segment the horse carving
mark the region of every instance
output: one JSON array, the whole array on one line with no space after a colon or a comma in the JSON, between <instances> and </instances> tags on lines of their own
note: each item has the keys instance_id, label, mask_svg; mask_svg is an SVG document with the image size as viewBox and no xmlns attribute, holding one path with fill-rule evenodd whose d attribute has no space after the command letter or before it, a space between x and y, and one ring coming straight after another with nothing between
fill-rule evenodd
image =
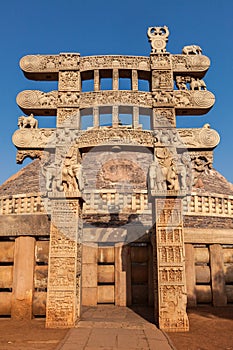
<instances>
[{"instance_id":1,"label":"horse carving","mask_svg":"<svg viewBox=\"0 0 233 350\"><path fill-rule=\"evenodd\" d=\"M33 114L31 114L31 115L27 117L28 116L20 116L18 119L18 125L20 129L23 128L38 128L38 121L39 120L35 119Z\"/></svg>"}]
</instances>

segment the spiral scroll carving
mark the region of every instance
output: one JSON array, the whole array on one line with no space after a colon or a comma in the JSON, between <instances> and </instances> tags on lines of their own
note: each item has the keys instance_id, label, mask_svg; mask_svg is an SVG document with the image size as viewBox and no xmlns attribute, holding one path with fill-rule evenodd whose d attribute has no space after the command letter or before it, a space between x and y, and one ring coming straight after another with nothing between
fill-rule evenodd
<instances>
[{"instance_id":1,"label":"spiral scroll carving","mask_svg":"<svg viewBox=\"0 0 233 350\"><path fill-rule=\"evenodd\" d=\"M31 129L27 129L21 130L23 129L15 131L15 132L12 137L12 141L14 144L15 145L20 148L24 148L24 147L32 142L33 136L31 132Z\"/></svg>"},{"instance_id":2,"label":"spiral scroll carving","mask_svg":"<svg viewBox=\"0 0 233 350\"><path fill-rule=\"evenodd\" d=\"M25 90L18 94L16 101L19 106L26 109L35 108L48 108L46 109L56 108L57 104L57 100L58 92L56 91L52 91L47 93L37 90Z\"/></svg>"},{"instance_id":3,"label":"spiral scroll carving","mask_svg":"<svg viewBox=\"0 0 233 350\"><path fill-rule=\"evenodd\" d=\"M30 108L34 107L34 106L39 104L39 98L38 96L40 92L35 90L36 91L30 90L26 90L28 91L24 91L18 94L17 99L17 104L25 108Z\"/></svg>"},{"instance_id":4,"label":"spiral scroll carving","mask_svg":"<svg viewBox=\"0 0 233 350\"><path fill-rule=\"evenodd\" d=\"M200 69L200 71L204 69L204 68L207 69L210 65L210 60L207 56L201 55L193 55L192 58L192 68L199 71Z\"/></svg>"},{"instance_id":5,"label":"spiral scroll carving","mask_svg":"<svg viewBox=\"0 0 233 350\"><path fill-rule=\"evenodd\" d=\"M20 66L22 70L29 72L39 71L40 67L41 56L31 55L26 55L28 56L24 56L20 61Z\"/></svg>"},{"instance_id":6,"label":"spiral scroll carving","mask_svg":"<svg viewBox=\"0 0 233 350\"><path fill-rule=\"evenodd\" d=\"M199 139L201 143L202 144L203 144L207 147L213 147L217 146L220 141L220 137L218 133L215 130L207 128L202 128L202 129L199 134Z\"/></svg>"},{"instance_id":7,"label":"spiral scroll carving","mask_svg":"<svg viewBox=\"0 0 233 350\"><path fill-rule=\"evenodd\" d=\"M207 91L195 91L193 95L193 98L194 104L201 108L208 108L212 107L215 101L215 97L214 96L211 92Z\"/></svg>"}]
</instances>

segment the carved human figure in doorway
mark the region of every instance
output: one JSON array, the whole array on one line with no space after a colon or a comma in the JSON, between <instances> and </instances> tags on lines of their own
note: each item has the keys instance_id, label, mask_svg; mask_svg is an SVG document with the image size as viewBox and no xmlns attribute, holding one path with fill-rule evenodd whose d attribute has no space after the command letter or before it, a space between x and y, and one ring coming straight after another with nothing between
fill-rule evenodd
<instances>
[{"instance_id":1,"label":"carved human figure in doorway","mask_svg":"<svg viewBox=\"0 0 233 350\"><path fill-rule=\"evenodd\" d=\"M65 160L64 165L62 169L62 183L64 191L70 192L75 191L82 191L84 187L83 179L82 174L82 166L80 163L76 163L78 164L73 163L72 158L67 157Z\"/></svg>"},{"instance_id":2,"label":"carved human figure in doorway","mask_svg":"<svg viewBox=\"0 0 233 350\"><path fill-rule=\"evenodd\" d=\"M177 164L177 157L176 159L175 157L171 159L171 163L169 167L167 172L167 176L168 190L178 191L179 189L178 173Z\"/></svg>"}]
</instances>

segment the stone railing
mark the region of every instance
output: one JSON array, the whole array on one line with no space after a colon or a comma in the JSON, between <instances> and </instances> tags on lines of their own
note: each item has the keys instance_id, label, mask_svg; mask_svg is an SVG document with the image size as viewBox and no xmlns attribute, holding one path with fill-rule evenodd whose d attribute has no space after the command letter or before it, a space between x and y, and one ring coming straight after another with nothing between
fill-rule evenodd
<instances>
[{"instance_id":1,"label":"stone railing","mask_svg":"<svg viewBox=\"0 0 233 350\"><path fill-rule=\"evenodd\" d=\"M185 215L197 215L214 216L233 217L233 196L215 195L203 194L199 194L192 191L192 195L186 200L184 200L184 209Z\"/></svg>"},{"instance_id":2,"label":"stone railing","mask_svg":"<svg viewBox=\"0 0 233 350\"><path fill-rule=\"evenodd\" d=\"M0 215L17 214L23 214L44 213L45 211L43 203L42 194L43 193L29 193L27 194L23 194L8 196L4 196L0 197Z\"/></svg>"},{"instance_id":3,"label":"stone railing","mask_svg":"<svg viewBox=\"0 0 233 350\"><path fill-rule=\"evenodd\" d=\"M92 214L123 213L151 214L151 210L150 203L148 203L148 196L146 190L131 192L127 192L127 191L120 193L113 189L108 190L104 190L84 191L84 198L85 200L83 210L84 214ZM233 196L198 194L193 191L192 195L184 200L184 215L198 215L229 217L233 217ZM44 193L29 193L10 196L4 196L0 197L0 215L20 214L46 213L42 197Z\"/></svg>"},{"instance_id":4,"label":"stone railing","mask_svg":"<svg viewBox=\"0 0 233 350\"><path fill-rule=\"evenodd\" d=\"M88 191L84 193L84 197L85 201L83 210L85 214L96 213L118 213L116 212L125 213L150 213L147 191L143 190L135 192L131 192L127 193L127 191L120 193L115 190L104 190Z\"/></svg>"}]
</instances>

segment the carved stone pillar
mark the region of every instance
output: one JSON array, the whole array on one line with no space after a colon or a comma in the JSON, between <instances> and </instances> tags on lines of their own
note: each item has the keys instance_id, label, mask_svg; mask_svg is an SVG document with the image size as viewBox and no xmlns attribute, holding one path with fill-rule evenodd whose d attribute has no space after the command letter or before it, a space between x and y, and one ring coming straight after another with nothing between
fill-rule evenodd
<instances>
[{"instance_id":1,"label":"carved stone pillar","mask_svg":"<svg viewBox=\"0 0 233 350\"><path fill-rule=\"evenodd\" d=\"M188 331L189 327L188 317L186 311L187 299L185 273L185 262L184 239L182 213L182 198L155 198L152 203L155 208L155 225L157 265L155 267L157 270L158 296L158 323L160 328L170 332L177 332ZM154 303L157 304L157 298Z\"/></svg>"},{"instance_id":2,"label":"carved stone pillar","mask_svg":"<svg viewBox=\"0 0 233 350\"><path fill-rule=\"evenodd\" d=\"M128 261L129 251L129 247L124 244L125 243L117 243L115 246L115 304L118 306L126 306L127 304L127 274L129 267Z\"/></svg>"},{"instance_id":3,"label":"carved stone pillar","mask_svg":"<svg viewBox=\"0 0 233 350\"><path fill-rule=\"evenodd\" d=\"M59 98L57 108L57 127L65 127L80 128L79 100L79 97L81 89L81 78L79 66L80 58L80 54L60 54L59 59L59 66L58 89L58 94Z\"/></svg>"},{"instance_id":4,"label":"carved stone pillar","mask_svg":"<svg viewBox=\"0 0 233 350\"><path fill-rule=\"evenodd\" d=\"M113 86L112 85L113 90L118 90L119 88L119 70L116 68L114 68L113 71L113 78L112 82Z\"/></svg>"},{"instance_id":5,"label":"carved stone pillar","mask_svg":"<svg viewBox=\"0 0 233 350\"><path fill-rule=\"evenodd\" d=\"M82 305L91 306L96 306L97 304L98 286L98 282L97 278L98 274L98 244L94 243L84 243L82 249Z\"/></svg>"},{"instance_id":6,"label":"carved stone pillar","mask_svg":"<svg viewBox=\"0 0 233 350\"><path fill-rule=\"evenodd\" d=\"M81 245L79 237L80 220L80 214L81 210L78 198L51 198L51 218L50 241L50 247L48 273L47 305L46 309L46 327L51 328L66 328L73 327L77 319L80 315L81 269Z\"/></svg>"},{"instance_id":7,"label":"carved stone pillar","mask_svg":"<svg viewBox=\"0 0 233 350\"><path fill-rule=\"evenodd\" d=\"M133 69L132 72L132 90L134 91L138 91L138 74L137 70Z\"/></svg>"},{"instance_id":8,"label":"carved stone pillar","mask_svg":"<svg viewBox=\"0 0 233 350\"><path fill-rule=\"evenodd\" d=\"M69 128L59 128L57 131L57 136L55 152L55 158L53 164L53 176L51 190L48 194L50 202L50 212L51 218L48 275L47 302L46 311L46 327L51 328L66 328L73 327L77 319L80 315L81 273L81 233L82 229L81 214L81 205L82 201L81 196L82 187L81 164L81 157L77 146L74 141L74 136L73 129Z\"/></svg>"},{"instance_id":9,"label":"carved stone pillar","mask_svg":"<svg viewBox=\"0 0 233 350\"><path fill-rule=\"evenodd\" d=\"M18 237L15 241L14 261L13 276L13 286L11 306L11 314L12 318L16 319L20 319L29 320L32 318L32 302L33 292L34 286L33 279L35 260L35 238L31 237Z\"/></svg>"},{"instance_id":10,"label":"carved stone pillar","mask_svg":"<svg viewBox=\"0 0 233 350\"><path fill-rule=\"evenodd\" d=\"M117 127L119 124L119 110L118 106L113 106L112 109L112 125L113 127Z\"/></svg>"},{"instance_id":11,"label":"carved stone pillar","mask_svg":"<svg viewBox=\"0 0 233 350\"><path fill-rule=\"evenodd\" d=\"M218 244L212 244L214 245L210 245L210 254L211 276L212 289L213 299L213 305L216 306L225 306L227 303L227 298L225 288L224 266L222 247Z\"/></svg>"},{"instance_id":12,"label":"carved stone pillar","mask_svg":"<svg viewBox=\"0 0 233 350\"><path fill-rule=\"evenodd\" d=\"M137 128L139 125L139 107L135 106L133 108L133 128Z\"/></svg>"},{"instance_id":13,"label":"carved stone pillar","mask_svg":"<svg viewBox=\"0 0 233 350\"><path fill-rule=\"evenodd\" d=\"M95 127L99 127L99 108L98 106L94 106L93 109L93 126Z\"/></svg>"},{"instance_id":14,"label":"carved stone pillar","mask_svg":"<svg viewBox=\"0 0 233 350\"><path fill-rule=\"evenodd\" d=\"M172 67L172 57L169 53L160 54L151 54L150 58L151 62L151 90L154 98L153 105L153 129L163 127L176 127L176 120L174 104L173 97L173 93L174 81Z\"/></svg>"},{"instance_id":15,"label":"carved stone pillar","mask_svg":"<svg viewBox=\"0 0 233 350\"><path fill-rule=\"evenodd\" d=\"M96 69L94 71L94 91L99 91L100 89L100 78L99 71L100 70Z\"/></svg>"}]
</instances>

